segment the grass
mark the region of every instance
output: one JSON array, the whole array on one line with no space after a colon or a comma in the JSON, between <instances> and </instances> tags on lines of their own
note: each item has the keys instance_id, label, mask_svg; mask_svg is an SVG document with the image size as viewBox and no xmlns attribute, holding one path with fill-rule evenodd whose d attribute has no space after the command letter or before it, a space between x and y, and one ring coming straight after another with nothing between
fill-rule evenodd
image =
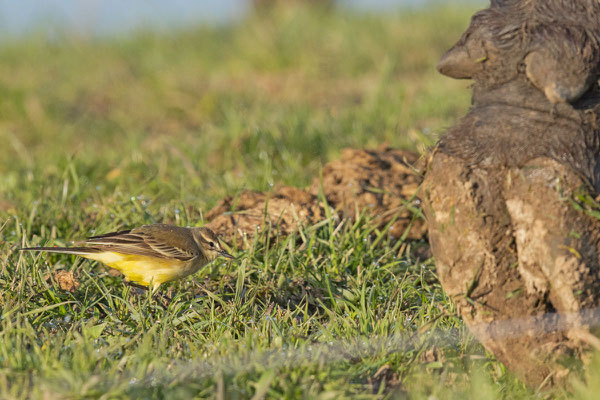
<instances>
[{"instance_id":1,"label":"grass","mask_svg":"<svg viewBox=\"0 0 600 400\"><path fill-rule=\"evenodd\" d=\"M276 182L304 187L344 146L373 147L384 144L416 150L428 146L469 107L468 83L449 80L436 74L434 64L465 28L472 9L456 6L378 16L353 15L349 11L326 13L299 8L279 10L274 16L252 16L235 25L157 34L142 31L124 38L94 39L67 35L53 40L32 36L0 43L0 242L0 398L344 398L493 398L568 397L564 391L538 395L514 378L469 335L437 280L433 259L419 260L415 255L422 242L395 242L363 217L354 222L329 219L273 244L259 236L248 249L233 249L240 259L230 264L220 260L194 277L165 287L175 298L168 306L132 291L100 265L69 256L25 254L16 251L22 245L57 244L94 234L155 222L202 226L202 216L219 198L247 189L267 190ZM74 272L80 285L73 293L59 289L52 272L62 269ZM594 388L579 384L573 389L579 398L594 398Z\"/></svg>"}]
</instances>

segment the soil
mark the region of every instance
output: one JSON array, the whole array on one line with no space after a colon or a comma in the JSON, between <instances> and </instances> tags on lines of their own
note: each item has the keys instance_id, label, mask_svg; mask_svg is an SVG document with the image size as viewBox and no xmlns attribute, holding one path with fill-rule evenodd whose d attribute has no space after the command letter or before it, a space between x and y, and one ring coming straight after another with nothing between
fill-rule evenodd
<instances>
[{"instance_id":1,"label":"soil","mask_svg":"<svg viewBox=\"0 0 600 400\"><path fill-rule=\"evenodd\" d=\"M245 191L235 198L227 197L220 201L205 217L210 222L206 225L212 229L224 240L229 243L244 247L251 242L256 234L266 231L268 236L274 238L288 235L297 230L300 226L311 225L326 218L325 211L315 196L301 189L287 186L280 186L270 193L266 193L255 191Z\"/></svg>"},{"instance_id":2,"label":"soil","mask_svg":"<svg viewBox=\"0 0 600 400\"><path fill-rule=\"evenodd\" d=\"M207 225L229 243L244 246L251 241L257 233L267 231L269 237L276 238L289 235L301 226L310 226L326 219L325 207L329 207L332 215L342 218L354 219L365 214L381 227L391 224L388 233L397 238L419 239L424 237L426 230L425 222L420 215L420 201L417 194L422 177L418 169L419 156L412 152L389 148L382 148L377 150L343 149L342 158L324 166L322 176L314 179L312 184L307 190L286 186L279 186L272 192L245 191L235 198L226 197L206 214Z\"/></svg>"},{"instance_id":3,"label":"soil","mask_svg":"<svg viewBox=\"0 0 600 400\"><path fill-rule=\"evenodd\" d=\"M317 196L322 189L328 204L345 217L354 218L361 212L366 212L380 226L384 226L393 221L388 232L393 236L399 238L406 234L407 239L421 239L426 233L425 219L415 217L420 211L421 200L416 196L423 177L419 171L420 159L417 154L407 151L390 148L382 148L377 150L353 149L344 149L340 160L333 161L323 168L322 177L314 179L309 191Z\"/></svg>"}]
</instances>

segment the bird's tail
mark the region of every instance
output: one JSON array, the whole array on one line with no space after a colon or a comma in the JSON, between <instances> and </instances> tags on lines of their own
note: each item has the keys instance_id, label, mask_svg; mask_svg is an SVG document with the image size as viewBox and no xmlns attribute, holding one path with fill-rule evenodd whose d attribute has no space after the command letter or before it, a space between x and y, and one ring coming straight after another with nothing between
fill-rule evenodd
<instances>
[{"instance_id":1,"label":"bird's tail","mask_svg":"<svg viewBox=\"0 0 600 400\"><path fill-rule=\"evenodd\" d=\"M18 250L23 251L40 251L56 253L67 254L72 254L76 255L85 256L96 253L101 252L97 249L88 247L32 247L28 248L22 248Z\"/></svg>"}]
</instances>

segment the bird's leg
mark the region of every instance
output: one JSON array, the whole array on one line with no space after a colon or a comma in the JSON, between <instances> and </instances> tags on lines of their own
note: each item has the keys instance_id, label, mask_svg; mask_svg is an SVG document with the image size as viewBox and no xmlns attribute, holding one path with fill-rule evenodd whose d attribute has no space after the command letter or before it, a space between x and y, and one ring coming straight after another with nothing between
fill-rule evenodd
<instances>
[{"instance_id":1,"label":"bird's leg","mask_svg":"<svg viewBox=\"0 0 600 400\"><path fill-rule=\"evenodd\" d=\"M161 300L162 305L166 308L172 302L172 298L166 295L159 292L158 292L157 288L155 288L151 289L150 287L141 285L130 281L124 281L127 285L134 288L143 290L151 293L152 297L156 298Z\"/></svg>"},{"instance_id":2,"label":"bird's leg","mask_svg":"<svg viewBox=\"0 0 600 400\"><path fill-rule=\"evenodd\" d=\"M146 286L142 285L129 281L125 280L124 283L131 288L132 288L131 293L137 296L139 296L144 295L148 293L152 293L150 288Z\"/></svg>"},{"instance_id":3,"label":"bird's leg","mask_svg":"<svg viewBox=\"0 0 600 400\"><path fill-rule=\"evenodd\" d=\"M145 291L149 291L150 290L149 287L145 286L129 281L124 281L126 285L127 285L134 288L140 289Z\"/></svg>"}]
</instances>

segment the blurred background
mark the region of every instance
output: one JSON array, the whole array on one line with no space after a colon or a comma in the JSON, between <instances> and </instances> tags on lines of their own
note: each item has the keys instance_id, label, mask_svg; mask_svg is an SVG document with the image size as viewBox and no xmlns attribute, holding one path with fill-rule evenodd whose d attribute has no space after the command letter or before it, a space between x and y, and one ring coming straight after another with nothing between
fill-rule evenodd
<instances>
[{"instance_id":1,"label":"blurred background","mask_svg":"<svg viewBox=\"0 0 600 400\"><path fill-rule=\"evenodd\" d=\"M201 24L214 24L235 23L257 8L271 6L275 3L290 3L290 0L175 0L171 1L151 0L131 0L126 3L116 0L47 0L43 2L32 0L13 1L9 0L0 0L0 33L7 35L21 34L37 30L50 34L54 31L69 32L85 36L121 33L141 28L156 29L169 29ZM450 0L338 0L308 0L309 3L338 7L359 12L388 13L410 8L431 8L451 4ZM472 0L458 5L486 5L486 0Z\"/></svg>"},{"instance_id":2,"label":"blurred background","mask_svg":"<svg viewBox=\"0 0 600 400\"><path fill-rule=\"evenodd\" d=\"M45 0L0 1L0 142L0 213L25 212L43 198L62 198L61 210L69 208L77 231L83 229L81 220L101 221L104 215L117 215L115 224L132 225L159 220L201 224L203 213L225 195L234 195L244 189L267 190L278 183L303 187L319 174L322 164L338 157L343 147L373 147L387 145L419 151L434 143L438 135L469 108L468 82L445 79L434 70L438 58L456 41L467 26L472 12L485 6L485 1L353 0L221 0L217 1L163 0ZM110 205L125 205L139 196L147 213L116 214ZM65 213L49 212L50 222L37 215L29 216L30 226L61 221ZM182 222L175 210L189 210Z\"/></svg>"}]
</instances>

